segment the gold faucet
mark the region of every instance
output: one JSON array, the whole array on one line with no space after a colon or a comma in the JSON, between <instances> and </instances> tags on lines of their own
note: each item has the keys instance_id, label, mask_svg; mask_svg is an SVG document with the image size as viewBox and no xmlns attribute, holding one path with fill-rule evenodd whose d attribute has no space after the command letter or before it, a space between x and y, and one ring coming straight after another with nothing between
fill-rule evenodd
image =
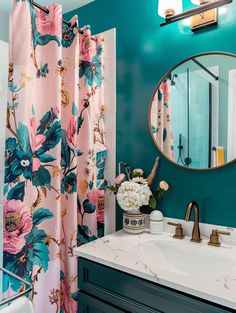
<instances>
[{"instance_id":1,"label":"gold faucet","mask_svg":"<svg viewBox=\"0 0 236 313\"><path fill-rule=\"evenodd\" d=\"M193 242L200 243L202 239L201 240L201 236L199 226L199 209L198 204L194 201L191 201L187 207L185 215L185 220L188 221L190 220L190 216L193 208L194 210L194 224L192 233L192 237L191 241Z\"/></svg>"}]
</instances>

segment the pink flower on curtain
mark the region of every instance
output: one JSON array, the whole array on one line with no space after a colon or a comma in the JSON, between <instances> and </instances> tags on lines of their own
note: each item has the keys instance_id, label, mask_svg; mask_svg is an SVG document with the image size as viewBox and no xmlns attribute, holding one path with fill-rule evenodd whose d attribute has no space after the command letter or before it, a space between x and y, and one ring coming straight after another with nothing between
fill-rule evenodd
<instances>
[{"instance_id":1,"label":"pink flower on curtain","mask_svg":"<svg viewBox=\"0 0 236 313\"><path fill-rule=\"evenodd\" d=\"M91 39L91 35L89 30L87 30L83 31L85 32L83 36L81 36L81 46L80 48L81 58L84 62L85 61L91 62L93 57L95 56L97 52L96 41L95 41Z\"/></svg>"},{"instance_id":2,"label":"pink flower on curtain","mask_svg":"<svg viewBox=\"0 0 236 313\"><path fill-rule=\"evenodd\" d=\"M53 113L57 115L60 113L58 112L60 112L58 107L57 106L53 108Z\"/></svg>"},{"instance_id":3,"label":"pink flower on curtain","mask_svg":"<svg viewBox=\"0 0 236 313\"><path fill-rule=\"evenodd\" d=\"M98 201L99 198L104 198L104 190L98 190L92 189L94 190L89 191L87 195L88 199L92 204L96 205Z\"/></svg>"},{"instance_id":4,"label":"pink flower on curtain","mask_svg":"<svg viewBox=\"0 0 236 313\"><path fill-rule=\"evenodd\" d=\"M38 9L35 9L36 13L36 25L38 32L39 32L43 35L56 35L61 36L62 28L62 9L61 5L57 4L54 3L48 7L49 13L50 14L46 14L42 11Z\"/></svg>"},{"instance_id":5,"label":"pink flower on curtain","mask_svg":"<svg viewBox=\"0 0 236 313\"><path fill-rule=\"evenodd\" d=\"M25 244L25 237L31 230L33 225L29 207L23 206L23 202L19 200L9 200L4 202L4 208L3 206L4 214L4 227L3 236L4 250L12 254L16 254L20 252Z\"/></svg>"},{"instance_id":6,"label":"pink flower on curtain","mask_svg":"<svg viewBox=\"0 0 236 313\"><path fill-rule=\"evenodd\" d=\"M162 82L159 88L159 89L163 95L164 97L164 102L167 103L170 101L170 89L167 82Z\"/></svg>"},{"instance_id":7,"label":"pink flower on curtain","mask_svg":"<svg viewBox=\"0 0 236 313\"><path fill-rule=\"evenodd\" d=\"M76 117L72 117L70 120L67 130L67 138L68 142L74 146L76 149L77 145L77 130L78 118Z\"/></svg>"},{"instance_id":8,"label":"pink flower on curtain","mask_svg":"<svg viewBox=\"0 0 236 313\"><path fill-rule=\"evenodd\" d=\"M97 222L103 224L104 224L104 200L105 194L104 190L100 190L92 189L94 190L89 191L87 195L89 201L94 205L96 205L96 210Z\"/></svg>"},{"instance_id":9,"label":"pink flower on curtain","mask_svg":"<svg viewBox=\"0 0 236 313\"><path fill-rule=\"evenodd\" d=\"M37 123L36 122L35 117L32 117L30 120L30 141L32 152L34 152L39 149L42 145L46 138L44 135L40 134L36 134L39 124ZM34 157L33 156L32 167L32 171L36 171L39 169L40 165L40 161L38 158Z\"/></svg>"}]
</instances>

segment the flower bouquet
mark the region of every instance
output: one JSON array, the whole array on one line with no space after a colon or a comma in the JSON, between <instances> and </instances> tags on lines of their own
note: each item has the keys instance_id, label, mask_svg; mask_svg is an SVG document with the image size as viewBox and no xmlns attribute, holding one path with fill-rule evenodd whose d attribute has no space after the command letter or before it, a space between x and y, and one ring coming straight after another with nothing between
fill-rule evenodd
<instances>
[{"instance_id":1,"label":"flower bouquet","mask_svg":"<svg viewBox=\"0 0 236 313\"><path fill-rule=\"evenodd\" d=\"M155 209L157 205L157 201L164 195L165 191L169 188L168 184L164 181L162 181L154 192L151 191L151 185L155 176L159 161L159 157L155 163L151 173L147 178L144 178L144 171L141 169L135 169L131 171L131 175L128 175L129 177L122 173L117 176L114 182L114 185L110 184L106 184L106 188L116 195L117 201L119 205L125 212L123 215L123 226L124 230L130 233L140 233L144 230L145 226L145 214L140 212L140 208L147 205L153 209Z\"/></svg>"}]
</instances>

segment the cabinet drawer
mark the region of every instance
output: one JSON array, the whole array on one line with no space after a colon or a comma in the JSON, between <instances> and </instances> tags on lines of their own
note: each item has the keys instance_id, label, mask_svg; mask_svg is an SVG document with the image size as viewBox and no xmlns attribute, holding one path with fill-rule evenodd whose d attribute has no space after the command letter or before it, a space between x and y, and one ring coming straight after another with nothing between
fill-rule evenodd
<instances>
[{"instance_id":1,"label":"cabinet drawer","mask_svg":"<svg viewBox=\"0 0 236 313\"><path fill-rule=\"evenodd\" d=\"M126 312L116 308L103 302L96 299L82 292L79 292L78 298L79 304L79 313L127 313L127 310Z\"/></svg>"},{"instance_id":2,"label":"cabinet drawer","mask_svg":"<svg viewBox=\"0 0 236 313\"><path fill-rule=\"evenodd\" d=\"M162 286L108 267L79 257L79 289L93 296L111 303L120 308L132 313L155 313L159 312L166 313L219 313L234 312L233 310L227 309L210 303L188 295Z\"/></svg>"}]
</instances>

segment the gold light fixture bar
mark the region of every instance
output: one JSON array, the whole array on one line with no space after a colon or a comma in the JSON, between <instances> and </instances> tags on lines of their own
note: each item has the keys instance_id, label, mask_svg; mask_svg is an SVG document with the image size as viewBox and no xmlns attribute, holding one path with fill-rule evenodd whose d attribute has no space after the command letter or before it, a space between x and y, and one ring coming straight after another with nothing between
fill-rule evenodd
<instances>
[{"instance_id":1,"label":"gold light fixture bar","mask_svg":"<svg viewBox=\"0 0 236 313\"><path fill-rule=\"evenodd\" d=\"M216 0L209 3L200 5L199 7L185 11L185 12L175 15L171 17L166 18L164 22L160 24L161 27L179 21L193 16L222 6L229 4L233 2L233 0Z\"/></svg>"}]
</instances>

